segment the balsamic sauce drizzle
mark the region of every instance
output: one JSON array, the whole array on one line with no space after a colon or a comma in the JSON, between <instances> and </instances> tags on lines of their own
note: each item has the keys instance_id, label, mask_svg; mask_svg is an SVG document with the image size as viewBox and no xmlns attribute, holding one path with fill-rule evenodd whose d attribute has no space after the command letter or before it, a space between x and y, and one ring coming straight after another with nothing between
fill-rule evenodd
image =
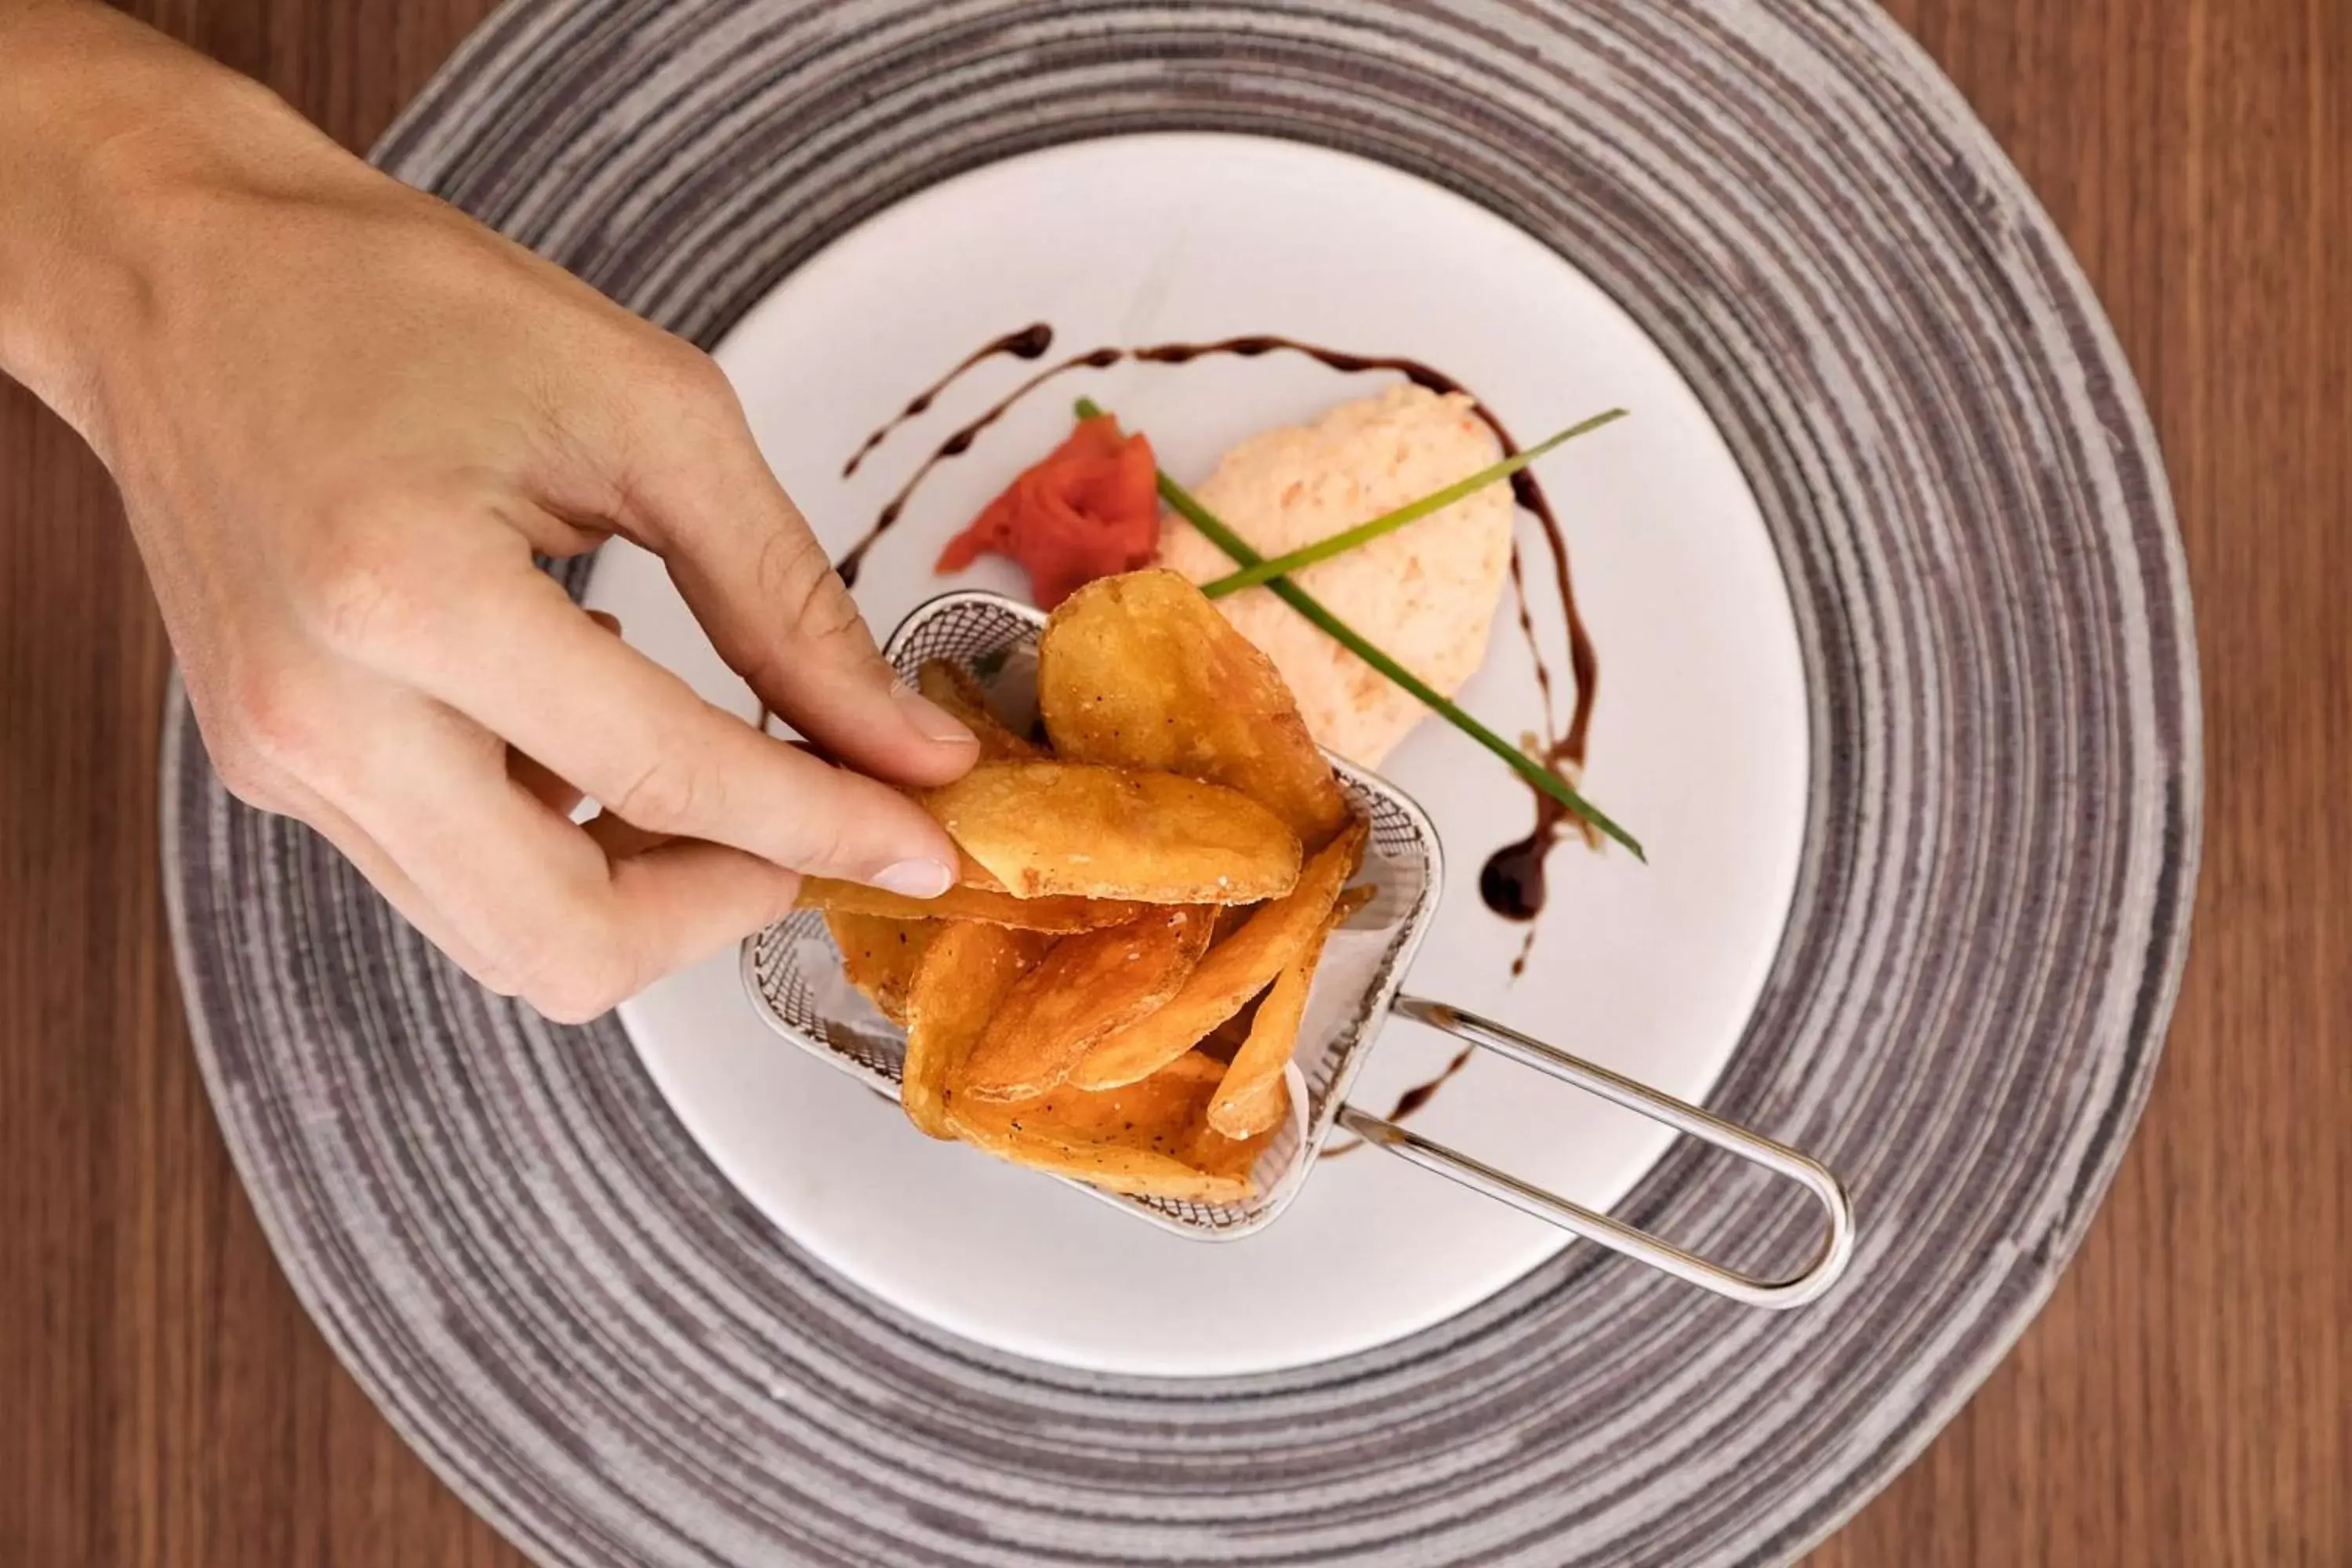
<instances>
[{"instance_id":1,"label":"balsamic sauce drizzle","mask_svg":"<svg viewBox=\"0 0 2352 1568\"><path fill-rule=\"evenodd\" d=\"M1466 1044L1459 1049L1444 1069L1433 1078L1409 1088L1402 1093L1384 1119L1393 1123L1401 1123L1425 1106L1444 1085L1462 1070L1473 1058L1476 1047ZM1336 1157L1361 1146L1361 1139L1340 1144L1327 1144L1321 1152L1321 1158Z\"/></svg>"},{"instance_id":2,"label":"balsamic sauce drizzle","mask_svg":"<svg viewBox=\"0 0 2352 1568\"><path fill-rule=\"evenodd\" d=\"M970 450L977 437L1027 395L1052 380L1075 370L1107 368L1127 356L1127 350L1107 348L1066 359L1032 374L977 416L954 431L921 463L881 510L869 530L835 564L845 585L854 585L866 555L875 542L898 521L914 492L938 466ZM872 450L903 417L904 414L869 437L865 450ZM952 373L924 395L933 396L960 373ZM969 366L990 355L985 353L966 363ZM1050 329L1044 339L1050 345Z\"/></svg>"},{"instance_id":3,"label":"balsamic sauce drizzle","mask_svg":"<svg viewBox=\"0 0 2352 1568\"><path fill-rule=\"evenodd\" d=\"M912 397L897 416L874 430L843 467L842 479L853 478L867 456L904 424L928 412L940 394L966 373L986 361L1003 355L1032 362L1047 353L1055 338L1052 327L1046 322L1039 321L1003 335L972 353L928 387Z\"/></svg>"}]
</instances>

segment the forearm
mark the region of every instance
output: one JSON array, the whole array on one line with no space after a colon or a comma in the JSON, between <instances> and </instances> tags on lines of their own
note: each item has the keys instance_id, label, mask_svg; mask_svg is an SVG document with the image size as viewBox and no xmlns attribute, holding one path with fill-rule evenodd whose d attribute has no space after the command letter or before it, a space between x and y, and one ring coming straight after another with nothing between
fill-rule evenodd
<instances>
[{"instance_id":1,"label":"forearm","mask_svg":"<svg viewBox=\"0 0 2352 1568\"><path fill-rule=\"evenodd\" d=\"M195 237L201 193L295 166L346 160L337 149L265 89L104 6L78 0L0 0L0 369L28 385L104 451L109 368L150 305L154 279Z\"/></svg>"}]
</instances>

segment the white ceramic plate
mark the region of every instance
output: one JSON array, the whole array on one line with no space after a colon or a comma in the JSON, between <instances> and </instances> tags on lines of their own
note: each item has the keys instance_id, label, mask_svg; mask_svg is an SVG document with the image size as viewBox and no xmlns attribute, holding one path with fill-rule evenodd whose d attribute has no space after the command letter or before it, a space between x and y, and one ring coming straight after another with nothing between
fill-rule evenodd
<instances>
[{"instance_id":1,"label":"white ceramic plate","mask_svg":"<svg viewBox=\"0 0 2352 1568\"><path fill-rule=\"evenodd\" d=\"M1587 792L1644 838L1651 863L1563 846L1552 860L1553 894L1524 979L1508 973L1522 933L1482 907L1476 878L1487 853L1527 831L1529 795L1501 765L1437 721L1423 722L1382 770L1432 812L1449 854L1444 904L1407 986L1503 1020L1687 1099L1703 1100L1747 1023L1780 937L1799 861L1808 777L1805 692L1788 596L1755 501L1697 399L1623 311L1555 254L1481 208L1401 172L1293 142L1174 133L1071 144L982 168L887 209L817 256L745 317L718 350L769 458L836 556L861 535L914 465L1031 368L1000 360L969 375L844 480L844 459L912 394L990 338L1042 319L1063 351L1265 332L1434 363L1478 392L1524 439L1618 404L1633 417L1546 458L1538 468L1565 526L1580 602L1601 656ZM1207 1246L1162 1234L1048 1181L915 1134L885 1101L774 1037L744 1002L732 953L659 985L623 1010L626 1029L685 1126L757 1207L826 1264L905 1310L986 1344L1071 1366L1178 1375L1255 1372L1338 1356L1433 1325L1505 1286L1559 1249L1563 1234L1369 1151L1327 1161L1281 1222L1245 1242ZM940 543L1067 428L1069 397L1083 390L1149 434L1172 473L1198 478L1234 439L1374 390L1379 382L1286 355L1081 373L1022 405L931 478L863 565L856 595L878 633L947 585L1022 589L1017 571L992 560L953 580L930 570ZM1664 1131L1497 1062L1474 1060L1414 1124L1569 1196L1604 1207L1625 1193L1669 1142ZM748 716L753 701L718 661L650 557L617 547L600 558L588 600L622 616L633 641ZM1540 727L1526 645L1507 611L1464 704L1506 735ZM1381 1036L1353 1100L1378 1111L1446 1064L1450 1042L1394 1024ZM1542 646L1564 646L1557 602L1531 595Z\"/></svg>"},{"instance_id":2,"label":"white ceramic plate","mask_svg":"<svg viewBox=\"0 0 2352 1568\"><path fill-rule=\"evenodd\" d=\"M347 1366L437 1472L535 1559L559 1564L1118 1564L1755 1568L1798 1560L1924 1447L2016 1338L2083 1239L2149 1089L2186 949L2202 807L2193 620L2155 440L2122 355L2064 244L1958 95L1872 0L1759 0L1665 8L1599 0L518 0L489 20L378 149L383 165L533 247L663 326L727 352L788 479L840 541L890 480L836 486L845 445L937 363L1039 314L1079 336L1267 326L1433 355L1496 397L1522 436L1607 400L1637 418L1550 465L1604 660L1592 786L1648 838L1654 867L1570 862L1533 984L1506 992L1477 909L1455 898L1418 982L1549 1031L1816 1153L1850 1186L1862 1238L1836 1289L1799 1312L1764 1313L1574 1244L1461 1314L1432 1321L1552 1247L1551 1235L1360 1153L1332 1163L1265 1235L1225 1248L1163 1237L1054 1183L924 1146L847 1080L757 1028L721 966L591 1026L558 1027L465 980L315 834L235 802L211 771L184 701L169 717L163 770L165 882L194 1041L226 1138L289 1277ZM1423 1123L1598 1200L1649 1160L1649 1135L1550 1085L1481 1062ZM1685 1143L1650 1168L1617 1212L1759 1274L1796 1268L1815 1235L1784 1183ZM1239 426L1307 412L1341 388L1269 361L1247 375L1104 378L1190 472ZM1527 813L1484 757L1433 734L1397 768L1447 819L1461 870ZM924 197L934 183L1037 149L1135 132L1246 130L1347 151L1464 194L1521 235L1401 179L1316 153L1170 142L1079 149ZM672 658L707 658L646 573L609 560L598 591ZM1052 426L1041 412L908 524L933 539ZM1362 1353L1243 1377L1129 1377L1066 1365L1271 1365L1362 1343L1428 1321ZM1801 747L1759 513L1789 585L1811 750ZM1374 1102L1436 1055L1402 1028L1371 1047ZM1598 281L1691 383L1756 500L1649 345L1551 256ZM1532 707L1507 647L1473 702L1507 727ZM1771 973L1747 1007L1774 925L1801 781L1804 848ZM886 622L925 586L913 537L869 605ZM1151 199L1099 174L1105 161L1147 172Z\"/></svg>"}]
</instances>

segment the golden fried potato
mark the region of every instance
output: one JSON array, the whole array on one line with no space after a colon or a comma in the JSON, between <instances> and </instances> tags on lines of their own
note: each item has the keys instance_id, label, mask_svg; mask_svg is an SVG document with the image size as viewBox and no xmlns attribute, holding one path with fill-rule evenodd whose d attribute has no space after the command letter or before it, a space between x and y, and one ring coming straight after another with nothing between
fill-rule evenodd
<instances>
[{"instance_id":1,"label":"golden fried potato","mask_svg":"<svg viewBox=\"0 0 2352 1568\"><path fill-rule=\"evenodd\" d=\"M1061 941L1040 965L1007 994L982 1038L967 1058L955 1087L957 1093L995 1101L1026 1099L1056 1088L1094 1043L1159 1008L1182 986L1208 945L1212 921L1207 909L1177 907L1155 910L1128 925L1074 935Z\"/></svg>"},{"instance_id":2,"label":"golden fried potato","mask_svg":"<svg viewBox=\"0 0 2352 1568\"><path fill-rule=\"evenodd\" d=\"M1234 1057L1206 1116L1211 1128L1228 1138L1247 1141L1277 1127L1288 1106L1289 1091L1285 1069L1293 1057L1313 980L1328 936L1339 919L1335 909L1306 945L1282 971L1258 1005L1248 1037Z\"/></svg>"},{"instance_id":3,"label":"golden fried potato","mask_svg":"<svg viewBox=\"0 0 2352 1568\"><path fill-rule=\"evenodd\" d=\"M1275 980L1321 931L1341 889L1360 863L1367 832L1360 821L1354 821L1312 858L1291 894L1265 904L1229 939L1212 947L1175 996L1164 1006L1097 1044L1071 1071L1071 1082L1097 1090L1139 1081L1190 1050Z\"/></svg>"},{"instance_id":4,"label":"golden fried potato","mask_svg":"<svg viewBox=\"0 0 2352 1568\"><path fill-rule=\"evenodd\" d=\"M1299 839L1269 811L1235 791L1176 774L1040 761L980 763L960 780L923 793L923 804L964 850L1021 899L1059 895L1131 900L1158 904L1228 904L1280 897L1295 885L1299 868Z\"/></svg>"},{"instance_id":5,"label":"golden fried potato","mask_svg":"<svg viewBox=\"0 0 2352 1568\"><path fill-rule=\"evenodd\" d=\"M935 900L918 900L862 884L809 877L802 882L797 900L798 908L848 912L908 921L930 919L969 921L1057 934L1066 934L1129 923L1146 913L1150 906L1139 902L1062 897L1019 900L1005 892L957 886Z\"/></svg>"},{"instance_id":6,"label":"golden fried potato","mask_svg":"<svg viewBox=\"0 0 2352 1568\"><path fill-rule=\"evenodd\" d=\"M950 1094L948 1115L955 1134L1003 1159L1119 1193L1211 1203L1241 1202L1255 1191L1249 1173L1257 1148L1223 1139L1206 1129L1203 1110L1223 1069L1215 1062L1181 1058L1146 1080L1107 1092L1090 1093L1066 1087L1010 1104Z\"/></svg>"},{"instance_id":7,"label":"golden fried potato","mask_svg":"<svg viewBox=\"0 0 2352 1568\"><path fill-rule=\"evenodd\" d=\"M1054 612L1039 643L1039 699L1046 731L1055 752L1066 760L1175 773L1235 789L1273 811L1310 849L1325 843L1345 825L1349 812L1328 763L1311 739L1292 695L1270 659L1232 627L1195 586L1173 572L1152 569L1097 580L1067 597Z\"/></svg>"},{"instance_id":8,"label":"golden fried potato","mask_svg":"<svg viewBox=\"0 0 2352 1568\"><path fill-rule=\"evenodd\" d=\"M962 667L946 660L930 659L919 668L916 685L921 694L965 724L979 741L982 761L1031 761L1045 754L1041 748L1014 732L998 718L978 679Z\"/></svg>"},{"instance_id":9,"label":"golden fried potato","mask_svg":"<svg viewBox=\"0 0 2352 1568\"><path fill-rule=\"evenodd\" d=\"M976 922L946 922L934 933L911 977L907 1001L908 1035L900 1100L908 1119L920 1130L936 1138L952 1138L945 1110L948 1087L973 1045L981 1038L1008 993L1045 955L1052 939L1038 933Z\"/></svg>"},{"instance_id":10,"label":"golden fried potato","mask_svg":"<svg viewBox=\"0 0 2352 1568\"><path fill-rule=\"evenodd\" d=\"M1245 1140L1232 1139L1218 1131L1212 1124L1200 1127L1187 1155L1187 1163L1208 1174L1247 1179L1257 1160L1279 1132L1281 1119L1278 1115L1275 1125L1264 1132ZM1286 1083L1285 1079L1284 1111L1287 1111Z\"/></svg>"},{"instance_id":11,"label":"golden fried potato","mask_svg":"<svg viewBox=\"0 0 2352 1568\"><path fill-rule=\"evenodd\" d=\"M842 954L846 978L891 1021L905 1024L908 994L919 962L938 927L934 920L908 920L832 909L825 912L825 923Z\"/></svg>"},{"instance_id":12,"label":"golden fried potato","mask_svg":"<svg viewBox=\"0 0 2352 1568\"><path fill-rule=\"evenodd\" d=\"M1246 1040L1255 1018L1255 1008L1265 994L1246 1002L1231 1016L1220 1024L1201 1040L1195 1047L1198 1052L1221 1062L1230 1063Z\"/></svg>"},{"instance_id":13,"label":"golden fried potato","mask_svg":"<svg viewBox=\"0 0 2352 1568\"><path fill-rule=\"evenodd\" d=\"M965 852L959 849L959 871L956 888L1008 895L1009 891L1001 879Z\"/></svg>"}]
</instances>

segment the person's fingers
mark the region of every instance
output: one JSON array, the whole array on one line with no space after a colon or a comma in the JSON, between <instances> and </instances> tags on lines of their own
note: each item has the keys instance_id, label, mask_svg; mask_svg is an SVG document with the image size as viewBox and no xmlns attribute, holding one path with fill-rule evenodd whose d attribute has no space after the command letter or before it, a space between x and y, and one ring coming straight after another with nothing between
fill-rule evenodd
<instances>
[{"instance_id":1,"label":"person's fingers","mask_svg":"<svg viewBox=\"0 0 2352 1568\"><path fill-rule=\"evenodd\" d=\"M472 572L410 611L399 627L380 626L365 652L387 673L457 710L623 819L648 831L728 845L796 870L870 883L916 897L934 897L954 882L959 861L950 837L916 803L887 785L821 762L700 700L685 682L593 626L555 584L518 560Z\"/></svg>"},{"instance_id":2,"label":"person's fingers","mask_svg":"<svg viewBox=\"0 0 2352 1568\"><path fill-rule=\"evenodd\" d=\"M637 848L611 859L613 893L631 928L641 934L639 948L656 974L667 973L728 949L785 916L794 907L800 879L743 851L698 840L677 838Z\"/></svg>"},{"instance_id":3,"label":"person's fingers","mask_svg":"<svg viewBox=\"0 0 2352 1568\"><path fill-rule=\"evenodd\" d=\"M366 747L372 765L366 795L343 804L345 812L453 932L451 950L471 953L469 968L560 1022L583 1022L601 1014L667 972L722 949L791 910L799 877L753 855L715 845L672 842L612 861L587 834L515 786L471 722L416 697L377 718Z\"/></svg>"},{"instance_id":4,"label":"person's fingers","mask_svg":"<svg viewBox=\"0 0 2352 1568\"><path fill-rule=\"evenodd\" d=\"M585 793L519 748L509 748L507 771L517 784L558 813L572 814L583 799ZM617 637L623 629L618 617L601 610L590 609L585 612L590 620Z\"/></svg>"},{"instance_id":5,"label":"person's fingers","mask_svg":"<svg viewBox=\"0 0 2352 1568\"><path fill-rule=\"evenodd\" d=\"M552 770L519 749L509 748L506 771L516 784L556 812L568 815L573 812L584 797L584 792L555 773Z\"/></svg>"},{"instance_id":6,"label":"person's fingers","mask_svg":"<svg viewBox=\"0 0 2352 1568\"><path fill-rule=\"evenodd\" d=\"M609 859L617 860L673 841L674 836L640 827L613 814L601 813L580 826L604 852Z\"/></svg>"},{"instance_id":7,"label":"person's fingers","mask_svg":"<svg viewBox=\"0 0 2352 1568\"><path fill-rule=\"evenodd\" d=\"M431 903L374 840L341 809L265 745L240 744L207 728L206 740L216 767L239 796L261 809L297 819L328 840L398 912L433 944L476 978L497 988L495 973L486 955ZM364 685L339 692L335 707L339 719L348 726L373 723L371 704L375 689Z\"/></svg>"},{"instance_id":8,"label":"person's fingers","mask_svg":"<svg viewBox=\"0 0 2352 1568\"><path fill-rule=\"evenodd\" d=\"M647 421L631 445L626 529L664 559L673 581L721 655L773 711L848 765L899 784L937 784L961 775L977 758L977 743L964 725L894 678L843 583L802 515L762 459L730 390L713 368L675 419Z\"/></svg>"},{"instance_id":9,"label":"person's fingers","mask_svg":"<svg viewBox=\"0 0 2352 1568\"><path fill-rule=\"evenodd\" d=\"M312 828L329 840L410 925L473 978L493 991L512 994L509 979L436 906L375 841L342 811L315 795L304 802L299 816Z\"/></svg>"}]
</instances>

